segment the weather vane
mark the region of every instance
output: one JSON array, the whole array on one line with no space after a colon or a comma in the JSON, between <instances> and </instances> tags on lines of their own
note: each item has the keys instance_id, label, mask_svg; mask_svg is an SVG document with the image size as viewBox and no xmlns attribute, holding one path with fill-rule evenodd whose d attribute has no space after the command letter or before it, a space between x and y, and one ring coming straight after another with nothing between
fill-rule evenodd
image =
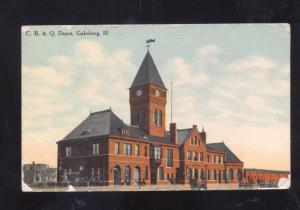
<instances>
[{"instance_id":1,"label":"weather vane","mask_svg":"<svg viewBox=\"0 0 300 210\"><path fill-rule=\"evenodd\" d=\"M147 40L146 41L146 46L145 46L146 48L147 46L148 52L151 45L150 44L151 42L155 42L155 39L149 39Z\"/></svg>"}]
</instances>

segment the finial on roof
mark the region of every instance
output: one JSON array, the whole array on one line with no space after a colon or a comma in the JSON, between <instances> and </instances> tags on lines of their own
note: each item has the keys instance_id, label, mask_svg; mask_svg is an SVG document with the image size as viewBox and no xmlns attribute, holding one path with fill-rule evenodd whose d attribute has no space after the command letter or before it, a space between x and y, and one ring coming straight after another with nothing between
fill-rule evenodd
<instances>
[{"instance_id":1,"label":"finial on roof","mask_svg":"<svg viewBox=\"0 0 300 210\"><path fill-rule=\"evenodd\" d=\"M109 109L112 110L111 106L110 105Z\"/></svg>"},{"instance_id":2,"label":"finial on roof","mask_svg":"<svg viewBox=\"0 0 300 210\"><path fill-rule=\"evenodd\" d=\"M203 125L202 127L202 132L204 133L205 132L204 127Z\"/></svg>"}]
</instances>

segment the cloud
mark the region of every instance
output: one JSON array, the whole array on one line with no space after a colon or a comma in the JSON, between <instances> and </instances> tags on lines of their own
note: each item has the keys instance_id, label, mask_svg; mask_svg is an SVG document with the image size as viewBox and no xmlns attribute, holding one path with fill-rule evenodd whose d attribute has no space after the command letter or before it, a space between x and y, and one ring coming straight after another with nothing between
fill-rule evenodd
<instances>
[{"instance_id":1,"label":"cloud","mask_svg":"<svg viewBox=\"0 0 300 210\"><path fill-rule=\"evenodd\" d=\"M242 72L246 70L250 70L267 71L276 67L276 65L271 59L261 56L252 56L247 58L239 60L238 60L228 64L227 67L228 70L234 72Z\"/></svg>"},{"instance_id":2,"label":"cloud","mask_svg":"<svg viewBox=\"0 0 300 210\"><path fill-rule=\"evenodd\" d=\"M251 95L247 97L245 103L247 106L253 109L256 109L261 108L265 106L265 99L262 97L254 95Z\"/></svg>"},{"instance_id":3,"label":"cloud","mask_svg":"<svg viewBox=\"0 0 300 210\"><path fill-rule=\"evenodd\" d=\"M221 52L221 48L218 46L214 44L206 44L208 45L204 45L200 47L199 47L197 51L198 55L205 57L207 57L217 55Z\"/></svg>"},{"instance_id":4,"label":"cloud","mask_svg":"<svg viewBox=\"0 0 300 210\"><path fill-rule=\"evenodd\" d=\"M169 80L173 81L174 85L177 86L181 86L185 85L192 86L198 86L200 87L205 85L210 79L208 75L204 72L195 70L197 69L195 65L190 65L186 63L186 62L183 58L179 57L175 57L168 60L166 70L165 72L166 78L169 78Z\"/></svg>"}]
</instances>

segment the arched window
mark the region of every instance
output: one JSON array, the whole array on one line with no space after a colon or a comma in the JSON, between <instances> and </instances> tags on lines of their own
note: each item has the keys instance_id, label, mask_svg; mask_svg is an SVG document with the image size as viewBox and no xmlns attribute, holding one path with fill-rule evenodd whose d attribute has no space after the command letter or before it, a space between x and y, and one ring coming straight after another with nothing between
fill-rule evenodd
<instances>
[{"instance_id":1,"label":"arched window","mask_svg":"<svg viewBox=\"0 0 300 210\"><path fill-rule=\"evenodd\" d=\"M140 173L140 169L137 165L134 169L134 180L136 184L139 184L141 180Z\"/></svg>"},{"instance_id":2,"label":"arched window","mask_svg":"<svg viewBox=\"0 0 300 210\"><path fill-rule=\"evenodd\" d=\"M113 170L114 176L114 184L117 185L121 184L121 169L119 165L118 165L116 166L115 166Z\"/></svg>"},{"instance_id":3,"label":"arched window","mask_svg":"<svg viewBox=\"0 0 300 210\"><path fill-rule=\"evenodd\" d=\"M200 179L203 180L204 180L204 170L202 169L200 169Z\"/></svg>"},{"instance_id":4,"label":"arched window","mask_svg":"<svg viewBox=\"0 0 300 210\"><path fill-rule=\"evenodd\" d=\"M125 169L125 183L126 185L130 185L131 179L131 170L130 166L126 166Z\"/></svg>"},{"instance_id":5,"label":"arched window","mask_svg":"<svg viewBox=\"0 0 300 210\"><path fill-rule=\"evenodd\" d=\"M233 169L229 168L231 169L228 169L227 174L227 180L233 180Z\"/></svg>"},{"instance_id":6,"label":"arched window","mask_svg":"<svg viewBox=\"0 0 300 210\"><path fill-rule=\"evenodd\" d=\"M145 110L141 109L139 112L139 124L144 125L145 123Z\"/></svg>"},{"instance_id":7,"label":"arched window","mask_svg":"<svg viewBox=\"0 0 300 210\"><path fill-rule=\"evenodd\" d=\"M194 179L196 179L197 181L198 177L198 169L195 168L194 171Z\"/></svg>"},{"instance_id":8,"label":"arched window","mask_svg":"<svg viewBox=\"0 0 300 210\"><path fill-rule=\"evenodd\" d=\"M241 169L237 169L237 172L236 177L238 181L241 181L242 179L242 170Z\"/></svg>"},{"instance_id":9,"label":"arched window","mask_svg":"<svg viewBox=\"0 0 300 210\"><path fill-rule=\"evenodd\" d=\"M192 178L192 169L190 168L188 168L187 172L187 176L188 180L191 180Z\"/></svg>"},{"instance_id":10,"label":"arched window","mask_svg":"<svg viewBox=\"0 0 300 210\"><path fill-rule=\"evenodd\" d=\"M206 179L209 180L210 180L210 170L208 169L206 169Z\"/></svg>"}]
</instances>

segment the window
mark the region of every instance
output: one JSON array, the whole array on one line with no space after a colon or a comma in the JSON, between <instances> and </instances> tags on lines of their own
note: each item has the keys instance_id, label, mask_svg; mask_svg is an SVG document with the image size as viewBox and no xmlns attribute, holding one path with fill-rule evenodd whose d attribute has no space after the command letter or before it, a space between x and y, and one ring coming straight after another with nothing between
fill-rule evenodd
<instances>
[{"instance_id":1,"label":"window","mask_svg":"<svg viewBox=\"0 0 300 210\"><path fill-rule=\"evenodd\" d=\"M197 152L194 152L194 159L193 157L194 161L196 161L198 160L198 157Z\"/></svg>"},{"instance_id":2,"label":"window","mask_svg":"<svg viewBox=\"0 0 300 210\"><path fill-rule=\"evenodd\" d=\"M131 144L124 144L124 154L127 155L131 155Z\"/></svg>"},{"instance_id":3,"label":"window","mask_svg":"<svg viewBox=\"0 0 300 210\"><path fill-rule=\"evenodd\" d=\"M94 168L92 168L91 175L91 179L94 180Z\"/></svg>"},{"instance_id":4,"label":"window","mask_svg":"<svg viewBox=\"0 0 300 210\"><path fill-rule=\"evenodd\" d=\"M158 125L161 126L162 126L162 111L159 111L158 114Z\"/></svg>"},{"instance_id":5,"label":"window","mask_svg":"<svg viewBox=\"0 0 300 210\"><path fill-rule=\"evenodd\" d=\"M121 135L128 135L128 129L126 128L122 128L120 129L121 131Z\"/></svg>"},{"instance_id":6,"label":"window","mask_svg":"<svg viewBox=\"0 0 300 210\"><path fill-rule=\"evenodd\" d=\"M159 180L163 180L164 179L163 172L163 167L158 167L158 178Z\"/></svg>"},{"instance_id":7,"label":"window","mask_svg":"<svg viewBox=\"0 0 300 210\"><path fill-rule=\"evenodd\" d=\"M207 180L210 180L210 170L208 168L206 171L206 176Z\"/></svg>"},{"instance_id":8,"label":"window","mask_svg":"<svg viewBox=\"0 0 300 210\"><path fill-rule=\"evenodd\" d=\"M207 154L207 162L210 162L210 155Z\"/></svg>"},{"instance_id":9,"label":"window","mask_svg":"<svg viewBox=\"0 0 300 210\"><path fill-rule=\"evenodd\" d=\"M190 160L192 160L192 152L190 151L188 151L187 155L188 155L187 159Z\"/></svg>"},{"instance_id":10,"label":"window","mask_svg":"<svg viewBox=\"0 0 300 210\"><path fill-rule=\"evenodd\" d=\"M200 161L203 161L203 152L200 152Z\"/></svg>"},{"instance_id":11,"label":"window","mask_svg":"<svg viewBox=\"0 0 300 210\"><path fill-rule=\"evenodd\" d=\"M223 163L223 157L222 155L220 159L222 159L220 161L222 165Z\"/></svg>"},{"instance_id":12,"label":"window","mask_svg":"<svg viewBox=\"0 0 300 210\"><path fill-rule=\"evenodd\" d=\"M173 167L173 150L169 149L167 149L167 167Z\"/></svg>"},{"instance_id":13,"label":"window","mask_svg":"<svg viewBox=\"0 0 300 210\"><path fill-rule=\"evenodd\" d=\"M216 156L214 156L214 161L212 162L217 163L216 160Z\"/></svg>"},{"instance_id":14,"label":"window","mask_svg":"<svg viewBox=\"0 0 300 210\"><path fill-rule=\"evenodd\" d=\"M154 125L157 125L157 117L158 113L157 110L154 110L153 117L153 121Z\"/></svg>"},{"instance_id":15,"label":"window","mask_svg":"<svg viewBox=\"0 0 300 210\"><path fill-rule=\"evenodd\" d=\"M159 160L161 159L161 148L158 146L154 146L154 159Z\"/></svg>"},{"instance_id":16,"label":"window","mask_svg":"<svg viewBox=\"0 0 300 210\"><path fill-rule=\"evenodd\" d=\"M139 155L140 151L139 153L140 147L140 145L135 145L135 156L139 156Z\"/></svg>"},{"instance_id":17,"label":"window","mask_svg":"<svg viewBox=\"0 0 300 210\"><path fill-rule=\"evenodd\" d=\"M120 150L119 152L119 143L115 143L114 152L115 154L119 154Z\"/></svg>"},{"instance_id":18,"label":"window","mask_svg":"<svg viewBox=\"0 0 300 210\"><path fill-rule=\"evenodd\" d=\"M93 155L98 155L99 153L99 144L95 144L91 145L93 146Z\"/></svg>"},{"instance_id":19,"label":"window","mask_svg":"<svg viewBox=\"0 0 300 210\"><path fill-rule=\"evenodd\" d=\"M97 168L97 179L100 180L100 168Z\"/></svg>"},{"instance_id":20,"label":"window","mask_svg":"<svg viewBox=\"0 0 300 210\"><path fill-rule=\"evenodd\" d=\"M71 155L71 147L69 146L70 147L66 147L66 157L72 156Z\"/></svg>"},{"instance_id":21,"label":"window","mask_svg":"<svg viewBox=\"0 0 300 210\"><path fill-rule=\"evenodd\" d=\"M153 113L153 124L156 125L162 126L162 111L159 110L159 111L155 109Z\"/></svg>"},{"instance_id":22,"label":"window","mask_svg":"<svg viewBox=\"0 0 300 210\"><path fill-rule=\"evenodd\" d=\"M191 137L190 142L190 144L193 144L193 139Z\"/></svg>"},{"instance_id":23,"label":"window","mask_svg":"<svg viewBox=\"0 0 300 210\"><path fill-rule=\"evenodd\" d=\"M213 170L213 174L214 180L217 180L217 171L215 170Z\"/></svg>"},{"instance_id":24,"label":"window","mask_svg":"<svg viewBox=\"0 0 300 210\"><path fill-rule=\"evenodd\" d=\"M147 156L148 150L146 145L144 148L144 156L147 157L148 155Z\"/></svg>"},{"instance_id":25,"label":"window","mask_svg":"<svg viewBox=\"0 0 300 210\"><path fill-rule=\"evenodd\" d=\"M146 120L145 121L146 115L146 114L145 110L141 109L143 110L140 110L139 118L139 122L141 125L145 124Z\"/></svg>"},{"instance_id":26,"label":"window","mask_svg":"<svg viewBox=\"0 0 300 210\"><path fill-rule=\"evenodd\" d=\"M144 168L144 177L146 181L148 178L148 167L146 165Z\"/></svg>"},{"instance_id":27,"label":"window","mask_svg":"<svg viewBox=\"0 0 300 210\"><path fill-rule=\"evenodd\" d=\"M203 180L204 180L204 170L202 169L200 169L200 179Z\"/></svg>"},{"instance_id":28,"label":"window","mask_svg":"<svg viewBox=\"0 0 300 210\"><path fill-rule=\"evenodd\" d=\"M134 119L134 124L137 125L140 123L142 117L139 115L141 114L140 111L136 110L134 110L134 117L133 115Z\"/></svg>"}]
</instances>

